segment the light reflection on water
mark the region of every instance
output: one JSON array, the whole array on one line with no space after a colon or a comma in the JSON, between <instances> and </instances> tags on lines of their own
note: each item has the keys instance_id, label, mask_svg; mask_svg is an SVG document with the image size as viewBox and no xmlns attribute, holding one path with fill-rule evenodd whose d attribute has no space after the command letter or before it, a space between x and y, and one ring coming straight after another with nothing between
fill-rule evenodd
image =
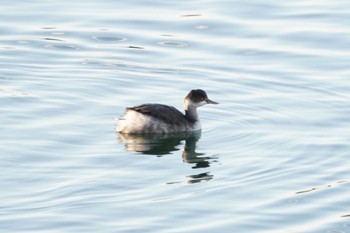
<instances>
[{"instance_id":1,"label":"light reflection on water","mask_svg":"<svg viewBox=\"0 0 350 233\"><path fill-rule=\"evenodd\" d=\"M349 212L349 116L350 112L349 57L349 5L348 1L241 1L196 1L192 2L138 1L122 2L113 1L95 2L23 2L5 1L0 19L0 127L1 133L0 228L7 232L233 232L350 232ZM206 107L199 109L203 130L201 135L177 135L138 137L116 135L114 117L121 115L125 107L148 102L169 104L181 110L183 98L188 91L200 87L221 104L217 108Z\"/></svg>"}]
</instances>

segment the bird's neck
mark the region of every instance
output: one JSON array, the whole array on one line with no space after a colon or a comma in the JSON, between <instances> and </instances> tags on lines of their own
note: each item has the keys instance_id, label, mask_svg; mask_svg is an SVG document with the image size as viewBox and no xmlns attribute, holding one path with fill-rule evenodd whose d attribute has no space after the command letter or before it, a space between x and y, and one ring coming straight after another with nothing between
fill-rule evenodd
<instances>
[{"instance_id":1,"label":"bird's neck","mask_svg":"<svg viewBox=\"0 0 350 233\"><path fill-rule=\"evenodd\" d=\"M192 106L187 106L187 108L185 108L185 116L191 120L195 121L199 121L197 110L197 108Z\"/></svg>"}]
</instances>

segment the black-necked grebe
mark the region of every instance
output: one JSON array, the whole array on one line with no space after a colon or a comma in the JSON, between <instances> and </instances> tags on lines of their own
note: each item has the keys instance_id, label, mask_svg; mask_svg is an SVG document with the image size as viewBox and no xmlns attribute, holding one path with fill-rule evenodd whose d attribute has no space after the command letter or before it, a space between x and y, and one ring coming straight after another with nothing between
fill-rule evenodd
<instances>
[{"instance_id":1,"label":"black-necked grebe","mask_svg":"<svg viewBox=\"0 0 350 233\"><path fill-rule=\"evenodd\" d=\"M197 108L206 104L218 104L218 103L209 99L205 91L198 89L196 90L191 90L185 98L184 103L185 114L182 113L174 107L161 104L144 104L133 107L128 107L123 117L119 118L116 129L119 133L131 134L150 133L167 133L188 132L197 131L201 129L199 118L197 112Z\"/></svg>"}]
</instances>

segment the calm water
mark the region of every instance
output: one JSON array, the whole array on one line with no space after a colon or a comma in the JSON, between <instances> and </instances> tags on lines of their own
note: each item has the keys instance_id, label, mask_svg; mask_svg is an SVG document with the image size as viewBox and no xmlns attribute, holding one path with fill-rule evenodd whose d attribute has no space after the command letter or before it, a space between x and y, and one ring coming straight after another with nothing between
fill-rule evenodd
<instances>
[{"instance_id":1,"label":"calm water","mask_svg":"<svg viewBox=\"0 0 350 233\"><path fill-rule=\"evenodd\" d=\"M350 232L350 80L350 2L345 0L269 1L210 0L184 1L91 1L28 1L20 2L3 0L1 4L0 29L0 106L1 112L0 177L0 228L2 232L211 232L322 232L329 233ZM125 107L147 102L165 103L181 109L184 96L193 88L203 88L219 105L201 107L200 112L203 128L200 135L173 135L169 137L124 137L116 135L114 118L122 115Z\"/></svg>"}]
</instances>

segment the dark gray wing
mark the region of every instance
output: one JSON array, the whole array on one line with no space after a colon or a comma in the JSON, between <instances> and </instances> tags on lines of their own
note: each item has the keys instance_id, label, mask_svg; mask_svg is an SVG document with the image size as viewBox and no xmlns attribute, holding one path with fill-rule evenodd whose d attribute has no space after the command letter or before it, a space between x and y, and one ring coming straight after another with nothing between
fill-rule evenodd
<instances>
[{"instance_id":1,"label":"dark gray wing","mask_svg":"<svg viewBox=\"0 0 350 233\"><path fill-rule=\"evenodd\" d=\"M156 119L166 122L170 124L177 124L187 120L187 119L184 114L175 108L171 106L159 104L143 104L138 106L127 108L127 110L132 110L143 114L148 115Z\"/></svg>"}]
</instances>

